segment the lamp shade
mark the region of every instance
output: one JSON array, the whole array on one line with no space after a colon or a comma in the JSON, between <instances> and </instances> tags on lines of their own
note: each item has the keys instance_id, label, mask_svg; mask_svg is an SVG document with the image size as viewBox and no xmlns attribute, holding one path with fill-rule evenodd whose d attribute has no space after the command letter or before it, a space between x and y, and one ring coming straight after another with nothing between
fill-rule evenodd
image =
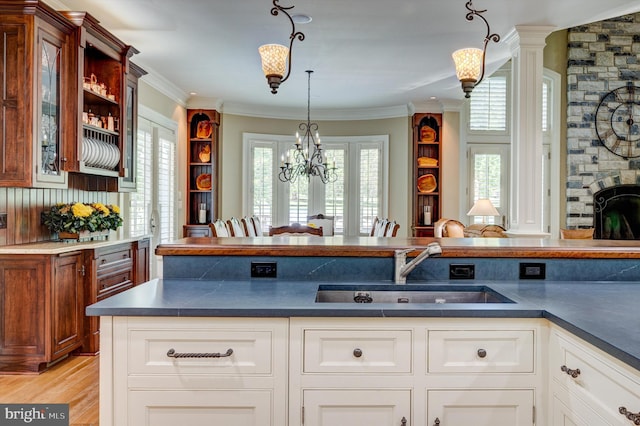
<instances>
[{"instance_id":1,"label":"lamp shade","mask_svg":"<svg viewBox=\"0 0 640 426\"><path fill-rule=\"evenodd\" d=\"M479 79L482 70L483 50L475 48L466 48L455 51L452 55L455 65L457 78L461 81L470 81L475 82Z\"/></svg>"},{"instance_id":2,"label":"lamp shade","mask_svg":"<svg viewBox=\"0 0 640 426\"><path fill-rule=\"evenodd\" d=\"M259 52L262 62L262 68L266 77L276 75L282 77L285 73L287 63L287 59L289 52L289 48L283 45L277 44L267 44L259 47Z\"/></svg>"},{"instance_id":3,"label":"lamp shade","mask_svg":"<svg viewBox=\"0 0 640 426\"><path fill-rule=\"evenodd\" d=\"M474 204L467 214L469 216L498 216L501 214L497 210L493 205L489 199L478 199Z\"/></svg>"}]
</instances>

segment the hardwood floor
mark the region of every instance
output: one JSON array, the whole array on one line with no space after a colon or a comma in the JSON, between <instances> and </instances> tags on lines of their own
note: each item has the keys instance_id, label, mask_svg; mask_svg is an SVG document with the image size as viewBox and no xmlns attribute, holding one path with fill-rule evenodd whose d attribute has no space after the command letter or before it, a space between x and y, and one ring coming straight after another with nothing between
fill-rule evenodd
<instances>
[{"instance_id":1,"label":"hardwood floor","mask_svg":"<svg viewBox=\"0 0 640 426\"><path fill-rule=\"evenodd\" d=\"M98 384L99 374L99 356L71 356L39 375L0 375L0 403L69 403L70 426L97 426L99 422L99 388Z\"/></svg>"}]
</instances>

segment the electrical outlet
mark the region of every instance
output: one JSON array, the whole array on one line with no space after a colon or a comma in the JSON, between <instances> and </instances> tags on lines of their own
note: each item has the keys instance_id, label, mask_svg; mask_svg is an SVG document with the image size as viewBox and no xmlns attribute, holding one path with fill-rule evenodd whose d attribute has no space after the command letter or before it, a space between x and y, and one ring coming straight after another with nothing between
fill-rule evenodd
<instances>
[{"instance_id":1,"label":"electrical outlet","mask_svg":"<svg viewBox=\"0 0 640 426\"><path fill-rule=\"evenodd\" d=\"M277 278L277 262L251 262L251 278Z\"/></svg>"},{"instance_id":2,"label":"electrical outlet","mask_svg":"<svg viewBox=\"0 0 640 426\"><path fill-rule=\"evenodd\" d=\"M7 214L5 213L0 213L0 229L6 229L7 227Z\"/></svg>"},{"instance_id":3,"label":"electrical outlet","mask_svg":"<svg viewBox=\"0 0 640 426\"><path fill-rule=\"evenodd\" d=\"M449 264L449 279L475 279L475 264Z\"/></svg>"},{"instance_id":4,"label":"electrical outlet","mask_svg":"<svg viewBox=\"0 0 640 426\"><path fill-rule=\"evenodd\" d=\"M546 263L520 263L519 274L519 279L545 279L546 271Z\"/></svg>"}]
</instances>

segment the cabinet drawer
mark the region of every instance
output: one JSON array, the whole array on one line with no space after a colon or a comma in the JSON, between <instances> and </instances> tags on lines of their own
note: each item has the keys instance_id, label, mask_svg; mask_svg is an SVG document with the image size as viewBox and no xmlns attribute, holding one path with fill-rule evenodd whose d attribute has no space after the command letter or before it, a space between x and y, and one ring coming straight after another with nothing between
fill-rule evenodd
<instances>
[{"instance_id":1,"label":"cabinet drawer","mask_svg":"<svg viewBox=\"0 0 640 426\"><path fill-rule=\"evenodd\" d=\"M116 424L136 426L141 425L161 426L166 425L236 425L277 426L273 421L274 416L274 410L284 411L284 407L273 407L273 392L269 390L236 390L178 391L145 391L129 391L128 417L125 410L121 413L116 413Z\"/></svg>"},{"instance_id":2,"label":"cabinet drawer","mask_svg":"<svg viewBox=\"0 0 640 426\"><path fill-rule=\"evenodd\" d=\"M131 268L123 271L117 271L114 273L101 277L97 279L98 300L100 300L125 290L133 287L132 272Z\"/></svg>"},{"instance_id":3,"label":"cabinet drawer","mask_svg":"<svg viewBox=\"0 0 640 426\"><path fill-rule=\"evenodd\" d=\"M619 413L619 408L624 407L629 411L635 413L640 412L640 377L629 368L600 351L583 342L552 333L551 338L551 350L549 368L553 381L567 389L570 395L582 400L590 407L609 421L622 424L634 424Z\"/></svg>"},{"instance_id":4,"label":"cabinet drawer","mask_svg":"<svg viewBox=\"0 0 640 426\"><path fill-rule=\"evenodd\" d=\"M534 373L534 330L433 330L428 332L428 349L427 372L432 373L447 373L458 372L481 373L511 373L515 372L528 373Z\"/></svg>"},{"instance_id":5,"label":"cabinet drawer","mask_svg":"<svg viewBox=\"0 0 640 426\"><path fill-rule=\"evenodd\" d=\"M233 330L208 329L192 330L186 328L158 330L133 329L128 332L129 352L129 374L156 374L169 375L173 374L186 375L228 374L267 375L272 373L272 345L273 333L269 330ZM174 357L170 356L169 350L174 351Z\"/></svg>"},{"instance_id":6,"label":"cabinet drawer","mask_svg":"<svg viewBox=\"0 0 640 426\"><path fill-rule=\"evenodd\" d=\"M311 373L335 373L339 372L350 373L378 372L401 373L411 373L412 330L313 330L304 330L304 350L303 371Z\"/></svg>"},{"instance_id":7,"label":"cabinet drawer","mask_svg":"<svg viewBox=\"0 0 640 426\"><path fill-rule=\"evenodd\" d=\"M96 260L97 272L98 276L107 272L112 269L131 268L133 256L132 249L129 245L128 247L109 252L99 254Z\"/></svg>"}]
</instances>

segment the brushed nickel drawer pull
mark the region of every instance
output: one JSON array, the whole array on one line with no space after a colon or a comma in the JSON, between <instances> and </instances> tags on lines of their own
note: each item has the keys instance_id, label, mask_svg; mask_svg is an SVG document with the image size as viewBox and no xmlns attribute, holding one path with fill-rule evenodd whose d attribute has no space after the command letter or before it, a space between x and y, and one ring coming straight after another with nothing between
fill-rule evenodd
<instances>
[{"instance_id":1,"label":"brushed nickel drawer pull","mask_svg":"<svg viewBox=\"0 0 640 426\"><path fill-rule=\"evenodd\" d=\"M229 348L224 354L222 353L176 353L174 349L169 349L166 356L173 358L217 358L228 357L233 354L233 349Z\"/></svg>"},{"instance_id":2,"label":"brushed nickel drawer pull","mask_svg":"<svg viewBox=\"0 0 640 426\"><path fill-rule=\"evenodd\" d=\"M640 412L638 413L629 412L625 407L619 407L619 410L620 414L624 415L627 419L631 421L636 425L640 425Z\"/></svg>"},{"instance_id":3,"label":"brushed nickel drawer pull","mask_svg":"<svg viewBox=\"0 0 640 426\"><path fill-rule=\"evenodd\" d=\"M484 349L478 349L477 352L478 357L483 358L485 358L487 354L487 351Z\"/></svg>"},{"instance_id":4,"label":"brushed nickel drawer pull","mask_svg":"<svg viewBox=\"0 0 640 426\"><path fill-rule=\"evenodd\" d=\"M363 351L359 348L357 348L353 350L353 353L354 357L359 358L363 355Z\"/></svg>"},{"instance_id":5,"label":"brushed nickel drawer pull","mask_svg":"<svg viewBox=\"0 0 640 426\"><path fill-rule=\"evenodd\" d=\"M576 378L581 374L580 369L569 369L566 365L562 365L564 366L561 366L561 371L565 372L566 374L571 376L572 378Z\"/></svg>"}]
</instances>

